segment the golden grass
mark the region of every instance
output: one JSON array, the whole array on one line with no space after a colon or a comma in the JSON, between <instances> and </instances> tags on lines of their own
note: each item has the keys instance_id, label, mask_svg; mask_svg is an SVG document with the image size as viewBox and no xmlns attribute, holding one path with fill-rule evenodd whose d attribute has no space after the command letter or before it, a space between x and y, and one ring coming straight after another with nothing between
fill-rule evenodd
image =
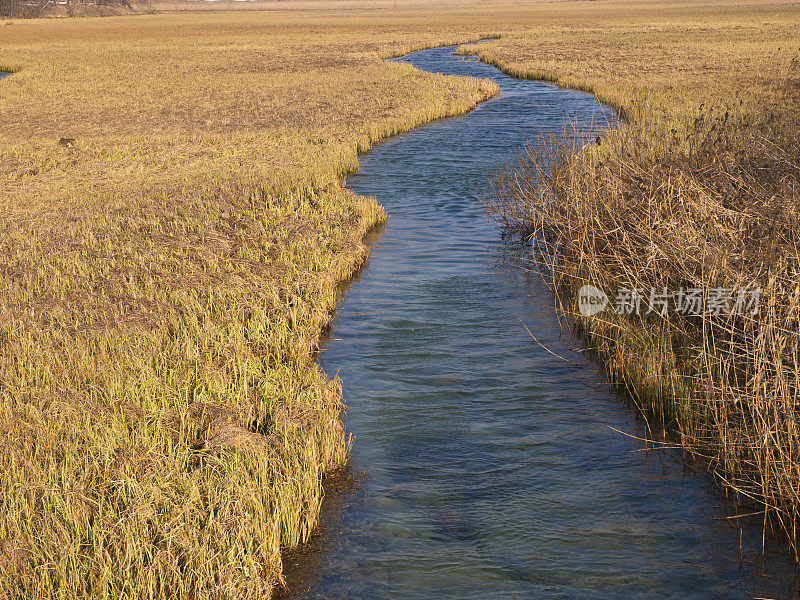
<instances>
[{"instance_id":1,"label":"golden grass","mask_svg":"<svg viewBox=\"0 0 800 600\"><path fill-rule=\"evenodd\" d=\"M431 119L464 112L496 91L492 83L424 74L406 65L384 64L378 54L391 46L430 43L430 33L383 33L363 15L325 19L316 14L153 16L65 21L17 21L3 28L2 63L20 69L0 88L0 160L2 232L0 243L0 434L4 451L0 456L0 597L264 598L281 578L280 549L304 541L317 518L323 474L345 462L347 446L339 414L342 408L338 385L322 377L312 356L334 308L336 284L352 275L366 257L362 237L385 216L374 200L359 198L339 186L338 177L357 168L357 153L379 139ZM464 30L447 34L462 42L481 34Z\"/></svg>"},{"instance_id":2,"label":"golden grass","mask_svg":"<svg viewBox=\"0 0 800 600\"><path fill-rule=\"evenodd\" d=\"M380 60L414 49L502 33L503 39L481 47L482 56L520 74L543 76L591 90L634 115L645 108L690 115L702 97L732 102L729 90L749 89L773 50L796 31L796 8L767 4L730 5L634 3L470 4L444 9L419 3L308 3L256 12L182 14L0 23L0 68L19 71L0 83L0 210L3 234L0 238L0 498L0 597L231 598L267 596L281 577L280 548L304 540L315 523L323 474L344 462L347 446L339 416L342 407L338 386L321 375L312 358L320 335L330 322L337 285L364 261L363 234L385 218L378 204L340 189L338 177L357 168L357 154L379 139L429 120L466 111L496 91L489 83L436 76ZM705 61L704 51L725 49L728 37L734 41L729 54Z\"/></svg>"},{"instance_id":3,"label":"golden grass","mask_svg":"<svg viewBox=\"0 0 800 600\"><path fill-rule=\"evenodd\" d=\"M641 110L640 103L672 119L683 119L689 112L694 116L700 103L720 105L731 103L786 99L784 74L796 71L791 62L800 52L797 5L791 3L731 2L712 4L705 2L599 2L582 10L563 4L551 5L537 25L503 35L503 39L471 50L487 62L501 66L504 71L516 76L554 81L566 87L591 91L603 102L627 111Z\"/></svg>"}]
</instances>

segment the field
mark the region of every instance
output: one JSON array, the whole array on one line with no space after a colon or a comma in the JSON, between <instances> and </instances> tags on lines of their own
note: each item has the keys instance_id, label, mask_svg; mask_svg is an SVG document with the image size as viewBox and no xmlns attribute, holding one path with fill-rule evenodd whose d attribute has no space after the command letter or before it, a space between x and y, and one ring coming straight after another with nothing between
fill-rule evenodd
<instances>
[{"instance_id":1,"label":"field","mask_svg":"<svg viewBox=\"0 0 800 600\"><path fill-rule=\"evenodd\" d=\"M647 132L638 137L646 152L664 151L665 126L684 148L699 108L730 106L742 118L768 100L779 114L789 114L800 8L773 4L625 3L470 4L446 7L368 3L269 5L262 11L164 13L121 17L0 22L0 68L17 72L0 83L0 210L2 214L0 245L0 495L0 597L238 598L267 596L281 581L280 549L304 541L316 521L323 475L345 462L348 442L342 429L340 387L318 372L313 352L333 313L336 285L353 274L366 258L363 235L386 218L378 204L340 188L339 177L357 168L357 154L382 138L433 119L465 112L497 91L487 82L440 77L381 60L418 48L502 35L480 49L483 57L516 74L547 78L595 92Z\"/></svg>"},{"instance_id":2,"label":"field","mask_svg":"<svg viewBox=\"0 0 800 600\"><path fill-rule=\"evenodd\" d=\"M200 597L263 597L280 579L280 548L303 541L316 520L323 474L342 464L346 454L338 386L320 375L312 354L334 308L335 284L349 277L365 258L364 233L385 219L380 206L339 188L338 177L357 168L356 152L384 136L437 117L465 111L495 91L488 83L424 75L406 66L384 65L379 57L398 36L409 47L443 40L423 31L405 35L371 33L363 17L258 13L247 16L221 14L16 22L2 26L2 63L18 70L0 89L2 204L0 331L2 388L0 490L2 494L0 588L6 597ZM464 41L482 33L452 32L453 41Z\"/></svg>"}]
</instances>

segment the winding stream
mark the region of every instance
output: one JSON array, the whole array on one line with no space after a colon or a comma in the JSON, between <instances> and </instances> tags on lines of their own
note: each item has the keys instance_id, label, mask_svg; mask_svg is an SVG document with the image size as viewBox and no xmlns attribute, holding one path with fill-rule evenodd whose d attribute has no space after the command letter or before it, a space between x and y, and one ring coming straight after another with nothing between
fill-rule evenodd
<instances>
[{"instance_id":1,"label":"winding stream","mask_svg":"<svg viewBox=\"0 0 800 600\"><path fill-rule=\"evenodd\" d=\"M662 598L794 598L792 562L769 539L762 559L760 521L727 519L734 514L704 476L688 469L675 451L641 452L645 445L610 428L638 435L644 431L633 410L610 389L599 365L559 331L550 291L534 276L517 267L475 197L491 171L503 165L526 140L548 130L561 131L568 120L581 125L614 117L590 96L544 83L512 79L473 59L452 56L453 47L412 53L403 59L427 71L492 78L503 93L466 116L435 122L382 143L360 159L361 173L348 179L347 186L359 194L375 195L390 214L387 228L375 238L367 269L350 288L339 309L334 331L320 357L326 373L340 376L348 406L347 427L356 437L351 457L354 468L367 474L352 497L324 512L321 550L311 553L312 566L288 568L294 597L327 599ZM532 340L522 321L546 347L570 361L557 359Z\"/></svg>"}]
</instances>

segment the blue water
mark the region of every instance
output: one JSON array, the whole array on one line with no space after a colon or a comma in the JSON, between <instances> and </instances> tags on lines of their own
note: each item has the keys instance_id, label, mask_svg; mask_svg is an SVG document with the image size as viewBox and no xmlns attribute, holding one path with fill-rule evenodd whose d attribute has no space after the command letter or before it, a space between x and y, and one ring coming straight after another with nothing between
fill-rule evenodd
<instances>
[{"instance_id":1,"label":"blue water","mask_svg":"<svg viewBox=\"0 0 800 600\"><path fill-rule=\"evenodd\" d=\"M309 566L289 567L292 594L297 598L355 599L602 599L795 597L791 561L770 544L762 560L760 522L726 519L734 514L702 474L687 469L676 451L643 452L644 444L611 429L642 435L643 425L625 401L610 389L599 365L558 328L551 292L533 275L520 268L476 199L491 172L513 157L523 143L548 131L614 121L614 115L590 96L542 83L512 79L479 62L452 56L450 47L413 53L403 59L427 71L492 78L503 93L466 116L435 122L381 144L361 158L360 174L348 178L347 187L360 194L376 196L390 214L386 228L374 242L367 269L350 287L320 361L328 375L341 377L347 409L347 428L355 437L351 463L367 477L351 497L326 511L322 538ZM523 322L543 345L567 361L549 354L527 334Z\"/></svg>"}]
</instances>

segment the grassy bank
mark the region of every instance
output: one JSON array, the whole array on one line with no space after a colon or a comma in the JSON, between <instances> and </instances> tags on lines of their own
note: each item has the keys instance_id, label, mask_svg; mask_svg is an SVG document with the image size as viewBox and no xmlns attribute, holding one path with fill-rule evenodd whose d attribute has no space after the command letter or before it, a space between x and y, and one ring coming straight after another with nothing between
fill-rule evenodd
<instances>
[{"instance_id":1,"label":"grassy bank","mask_svg":"<svg viewBox=\"0 0 800 600\"><path fill-rule=\"evenodd\" d=\"M357 154L379 139L438 117L462 113L496 92L491 83L424 74L406 65L384 64L379 54L392 44L425 45L445 34L464 42L482 32L418 23L397 35L397 20L308 13L203 14L52 21L18 21L2 26L0 62L19 71L0 86L0 228L0 545L0 597L263 598L281 579L280 549L306 539L317 518L323 475L343 463L347 451L339 386L321 375L313 355L334 308L336 283L350 277L366 258L365 232L386 218L378 203L341 189L338 177L357 168Z\"/></svg>"},{"instance_id":2,"label":"grassy bank","mask_svg":"<svg viewBox=\"0 0 800 600\"><path fill-rule=\"evenodd\" d=\"M798 314L800 183L800 10L794 5L642 4L629 11L620 4L615 21L590 27L547 25L469 50L514 75L550 80L592 93L621 110L627 121L601 141L581 147L562 139L535 141L509 169L496 178L488 209L503 227L535 241L536 258L556 289L565 293L565 308L604 360L611 378L628 387L639 407L671 426L689 450L705 458L717 479L732 495L763 513L765 527L786 531L796 548L800 489L797 412L800 377ZM641 314L616 314L611 308L590 318L577 314L576 291L587 282L603 289L614 303L616 291L636 289L643 293ZM759 313L702 310L700 314L678 314L679 291L697 290L707 300L721 289L733 309L738 291L761 289ZM667 312L650 291L668 294Z\"/></svg>"}]
</instances>

